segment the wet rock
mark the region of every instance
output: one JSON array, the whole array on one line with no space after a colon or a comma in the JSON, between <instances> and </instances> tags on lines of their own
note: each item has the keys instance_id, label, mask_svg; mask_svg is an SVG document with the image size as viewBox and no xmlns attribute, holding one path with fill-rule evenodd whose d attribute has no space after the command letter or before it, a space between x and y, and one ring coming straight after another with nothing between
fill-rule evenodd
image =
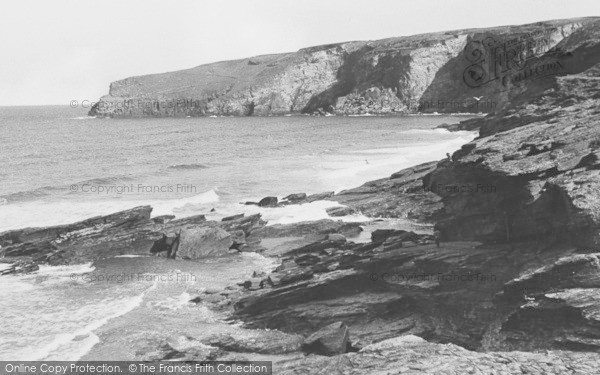
<instances>
[{"instance_id":1,"label":"wet rock","mask_svg":"<svg viewBox=\"0 0 600 375\"><path fill-rule=\"evenodd\" d=\"M183 336L179 336L167 340L157 348L153 350L147 350L146 352L140 353L139 359L143 361L165 361L174 360L187 362L192 361L201 361L214 360L223 353L219 348L208 346L199 341Z\"/></svg>"},{"instance_id":2,"label":"wet rock","mask_svg":"<svg viewBox=\"0 0 600 375\"><path fill-rule=\"evenodd\" d=\"M14 263L0 263L0 276L4 275L15 274L22 274L34 272L40 270L38 265L35 261L24 259L15 261Z\"/></svg>"},{"instance_id":3,"label":"wet rock","mask_svg":"<svg viewBox=\"0 0 600 375\"><path fill-rule=\"evenodd\" d=\"M334 192L332 190L331 192L327 192L312 194L308 196L306 200L309 202L319 201L320 200L327 200L333 196L334 194Z\"/></svg>"},{"instance_id":4,"label":"wet rock","mask_svg":"<svg viewBox=\"0 0 600 375\"><path fill-rule=\"evenodd\" d=\"M304 339L303 336L285 333L275 330L270 331L250 332L241 332L235 336L228 334L218 334L202 340L202 342L213 347L216 347L229 352L246 353L275 354L281 354L299 352Z\"/></svg>"},{"instance_id":5,"label":"wet rock","mask_svg":"<svg viewBox=\"0 0 600 375\"><path fill-rule=\"evenodd\" d=\"M402 230L386 229L379 229L371 232L371 238L372 242L378 244L382 243L391 238L401 241L411 241L415 242L419 241L421 238L426 236L421 236L413 232L406 231Z\"/></svg>"},{"instance_id":6,"label":"wet rock","mask_svg":"<svg viewBox=\"0 0 600 375\"><path fill-rule=\"evenodd\" d=\"M226 217L223 218L222 221L228 221L237 220L243 218L245 216L242 212L242 214L239 214Z\"/></svg>"},{"instance_id":7,"label":"wet rock","mask_svg":"<svg viewBox=\"0 0 600 375\"><path fill-rule=\"evenodd\" d=\"M263 207L276 207L278 203L278 201L277 197L265 197L258 202L258 206Z\"/></svg>"},{"instance_id":8,"label":"wet rock","mask_svg":"<svg viewBox=\"0 0 600 375\"><path fill-rule=\"evenodd\" d=\"M332 199L366 216L380 218L408 218L426 222L434 220L437 213L443 209L442 198L425 185L423 178L438 168L438 162L430 162L399 171L388 178L368 182L357 188L342 191L335 195Z\"/></svg>"},{"instance_id":9,"label":"wet rock","mask_svg":"<svg viewBox=\"0 0 600 375\"><path fill-rule=\"evenodd\" d=\"M302 350L309 353L331 356L345 353L349 351L350 344L348 327L343 322L335 322L323 328L309 336L304 342L302 346Z\"/></svg>"},{"instance_id":10,"label":"wet rock","mask_svg":"<svg viewBox=\"0 0 600 375\"><path fill-rule=\"evenodd\" d=\"M290 194L282 199L291 203L296 203L304 201L307 199L307 195L304 193L297 193L293 194Z\"/></svg>"},{"instance_id":11,"label":"wet rock","mask_svg":"<svg viewBox=\"0 0 600 375\"><path fill-rule=\"evenodd\" d=\"M162 216L157 216L151 219L156 223L159 224L163 224L167 223L172 220L176 218L175 217L174 215L160 215Z\"/></svg>"},{"instance_id":12,"label":"wet rock","mask_svg":"<svg viewBox=\"0 0 600 375\"><path fill-rule=\"evenodd\" d=\"M199 259L209 257L214 257L223 256L229 254L229 250L233 243L230 234L224 230L219 228L214 228L200 227L202 228L184 230L181 235L181 242L178 253L178 257L186 259Z\"/></svg>"},{"instance_id":13,"label":"wet rock","mask_svg":"<svg viewBox=\"0 0 600 375\"><path fill-rule=\"evenodd\" d=\"M260 278L254 278L253 276L253 278L244 282L239 285L242 286L246 289L251 290L257 290L262 289L264 284L262 279Z\"/></svg>"},{"instance_id":14,"label":"wet rock","mask_svg":"<svg viewBox=\"0 0 600 375\"><path fill-rule=\"evenodd\" d=\"M344 235L336 233L335 233L327 235L327 239L328 241L337 242L343 243L346 242L346 238Z\"/></svg>"},{"instance_id":15,"label":"wet rock","mask_svg":"<svg viewBox=\"0 0 600 375\"><path fill-rule=\"evenodd\" d=\"M343 207L335 207L327 208L326 211L329 216L337 217L342 216L346 216L351 215L355 213L355 210L349 207L341 206Z\"/></svg>"}]
</instances>

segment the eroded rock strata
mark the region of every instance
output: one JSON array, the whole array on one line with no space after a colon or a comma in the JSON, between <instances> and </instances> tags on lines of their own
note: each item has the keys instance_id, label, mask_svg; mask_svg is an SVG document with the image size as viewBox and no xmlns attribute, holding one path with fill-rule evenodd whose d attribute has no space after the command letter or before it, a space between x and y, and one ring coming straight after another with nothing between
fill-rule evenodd
<instances>
[{"instance_id":1,"label":"eroded rock strata","mask_svg":"<svg viewBox=\"0 0 600 375\"><path fill-rule=\"evenodd\" d=\"M480 136L453 154L450 159L409 168L393 175L338 194L332 198L361 213L375 217L404 217L429 221L442 233L442 244L438 249L429 238L413 234L399 233L364 244L322 242L293 250L284 255L282 267L266 278L260 290L248 291L235 302L235 315L250 327L273 328L307 335L335 321L344 321L359 344L366 345L404 335L417 335L431 342L452 343L476 351L523 351L560 350L600 352L600 258L599 247L600 225L600 161L598 153L600 130L600 65L588 63L589 67L581 73L554 78L536 93L530 92L496 113L481 119L469 121L468 127L481 126ZM347 361L362 360L360 353L335 360L323 360L324 365ZM540 371L573 373L579 370L558 368ZM599 39L591 38L586 44L594 52Z\"/></svg>"},{"instance_id":2,"label":"eroded rock strata","mask_svg":"<svg viewBox=\"0 0 600 375\"><path fill-rule=\"evenodd\" d=\"M441 233L441 244L437 248L431 235L399 230L375 230L369 243L356 243L352 240L360 231L359 225L329 220L267 227L259 216L236 215L218 223L200 216L176 220L169 217L150 218L151 207L143 207L66 226L18 230L0 234L2 261L14 264L7 272L33 272L38 263L70 264L123 254L145 254L165 235L192 233L196 244L207 234L221 252L256 251L280 258L281 265L271 274L255 274L253 278L223 291L209 291L193 300L207 302L254 330L250 339L228 336L211 337L203 343L216 349L193 351L193 360L224 358L222 352L272 354L311 352L310 357L279 358L275 366L284 373L524 373L598 373L600 343L600 31L595 19L567 23L563 21L530 26L534 36L538 26L561 28L551 39L570 62L571 74L547 75L519 90L515 85L505 96L505 104L486 117L447 127L453 130L480 130L479 137L446 159L402 170L389 177L333 195L329 193L311 197L296 193L283 200L269 199L269 205L298 204L318 199L333 199L349 207L330 212L356 212L376 218L405 218L430 223ZM345 45L357 65L347 65L341 57L333 69L342 69L342 77L366 74L380 63L362 66L361 43ZM339 336L320 341L336 344L333 352L311 344L324 330ZM172 346L158 350L156 359L186 356ZM452 56L442 60L435 76L448 77ZM245 63L253 67L273 63L284 57L267 57ZM216 96L213 101L226 104L238 91ZM336 89L318 99L321 104L338 97ZM327 56L329 46L309 52ZM298 103L310 103L312 97L299 95ZM509 34L515 30L500 28L494 32ZM322 82L335 85L335 80L324 76ZM527 81L526 73L510 82ZM350 353L333 355L342 351L342 341ZM130 90L125 82L114 90ZM196 257L215 255L209 249ZM265 111L259 101L252 110ZM542 51L549 45L534 45Z\"/></svg>"},{"instance_id":3,"label":"eroded rock strata","mask_svg":"<svg viewBox=\"0 0 600 375\"><path fill-rule=\"evenodd\" d=\"M599 53L585 45L589 33L599 26L597 17L541 22L528 25L450 31L362 42L350 42L304 48L295 53L275 54L209 64L174 72L133 77L112 83L108 95L101 98L90 111L90 115L118 117L232 115L236 116L297 114L301 113L372 114L492 112L532 88L536 91L550 77L578 73L588 68L589 56Z\"/></svg>"}]
</instances>

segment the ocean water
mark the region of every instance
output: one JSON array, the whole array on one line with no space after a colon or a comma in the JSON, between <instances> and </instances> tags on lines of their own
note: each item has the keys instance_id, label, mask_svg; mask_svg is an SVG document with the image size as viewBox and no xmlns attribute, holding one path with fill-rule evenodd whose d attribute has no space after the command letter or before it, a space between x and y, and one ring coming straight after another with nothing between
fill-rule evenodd
<instances>
[{"instance_id":1,"label":"ocean water","mask_svg":"<svg viewBox=\"0 0 600 375\"><path fill-rule=\"evenodd\" d=\"M399 117L282 117L151 119L99 119L86 117L84 112L62 107L0 107L0 231L25 227L64 224L145 204L153 205L153 215L173 214L179 217L200 214L213 218L244 212L260 212L273 222L290 222L325 216L325 208L332 203L322 202L305 207L260 210L255 207L239 205L245 201L256 201L265 196L282 196L299 192L314 193L355 187L369 180L384 177L407 166L444 157L446 152L454 151L474 137L470 132L451 133L434 127L442 123L458 122L461 117L425 116Z\"/></svg>"},{"instance_id":2,"label":"ocean water","mask_svg":"<svg viewBox=\"0 0 600 375\"><path fill-rule=\"evenodd\" d=\"M50 107L0 107L0 232L18 228L64 224L141 205L153 205L153 215L172 214L180 217L204 213L211 220L238 213L260 213L272 224L327 218L326 209L337 203L324 201L278 208L262 208L240 204L272 195L282 197L290 193L336 191L358 186L369 180L385 177L403 168L423 162L442 158L473 138L474 134L466 132L452 133L435 128L438 124L458 122L461 116L364 117L312 117L302 116L255 118L109 119L89 118L80 110L54 106ZM116 258L98 263L64 267L42 267L38 273L0 278L0 360L99 359L134 359L140 352L134 347L157 344L144 342L153 335L188 335L192 319L199 335L232 329L201 304L189 304L189 299L206 288L221 288L250 276L253 271L267 271L275 266L274 260L254 254L202 262L167 261L160 258ZM191 275L195 277L164 281L164 277L138 277L141 275ZM110 280L98 280L94 275L115 276ZM344 219L359 221L367 218L356 215ZM125 342L124 331L131 340Z\"/></svg>"}]
</instances>

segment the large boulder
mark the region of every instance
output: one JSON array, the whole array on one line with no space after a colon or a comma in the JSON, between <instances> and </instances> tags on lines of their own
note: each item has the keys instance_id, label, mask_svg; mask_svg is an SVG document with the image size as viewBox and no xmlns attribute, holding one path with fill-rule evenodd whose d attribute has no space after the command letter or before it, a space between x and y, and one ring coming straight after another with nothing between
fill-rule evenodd
<instances>
[{"instance_id":1,"label":"large boulder","mask_svg":"<svg viewBox=\"0 0 600 375\"><path fill-rule=\"evenodd\" d=\"M349 331L347 326L342 322L335 322L323 328L309 336L304 342L303 349L306 353L312 353L330 356L334 355L343 354L349 351L350 346L349 337Z\"/></svg>"},{"instance_id":2,"label":"large boulder","mask_svg":"<svg viewBox=\"0 0 600 375\"><path fill-rule=\"evenodd\" d=\"M277 197L265 197L258 202L258 206L263 207L276 207L278 203L278 201Z\"/></svg>"},{"instance_id":3,"label":"large boulder","mask_svg":"<svg viewBox=\"0 0 600 375\"><path fill-rule=\"evenodd\" d=\"M196 259L208 257L215 257L227 255L233 243L230 233L218 227L201 227L197 228L182 230L181 241L177 256L186 259Z\"/></svg>"}]
</instances>

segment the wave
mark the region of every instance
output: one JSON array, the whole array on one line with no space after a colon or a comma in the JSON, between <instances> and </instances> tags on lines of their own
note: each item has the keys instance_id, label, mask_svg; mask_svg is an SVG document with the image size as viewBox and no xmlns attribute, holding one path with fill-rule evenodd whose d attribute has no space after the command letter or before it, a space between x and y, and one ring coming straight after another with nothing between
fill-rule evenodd
<instances>
[{"instance_id":1,"label":"wave","mask_svg":"<svg viewBox=\"0 0 600 375\"><path fill-rule=\"evenodd\" d=\"M122 184L133 181L135 177L129 176L113 176L111 177L102 177L85 180L69 185L44 186L30 190L21 191L0 196L0 205L12 204L17 202L34 201L42 199L49 196L60 195L70 192L72 186L76 186L80 187L84 185L97 186L103 185L106 186Z\"/></svg>"},{"instance_id":2,"label":"wave","mask_svg":"<svg viewBox=\"0 0 600 375\"><path fill-rule=\"evenodd\" d=\"M183 170L205 169L211 168L210 167L203 164L180 164L178 165L173 165L168 167L168 169Z\"/></svg>"},{"instance_id":3,"label":"wave","mask_svg":"<svg viewBox=\"0 0 600 375\"><path fill-rule=\"evenodd\" d=\"M98 117L94 116L78 116L80 117L68 118L71 120L82 120L95 119Z\"/></svg>"},{"instance_id":4,"label":"wave","mask_svg":"<svg viewBox=\"0 0 600 375\"><path fill-rule=\"evenodd\" d=\"M63 333L56 336L53 341L31 354L30 360L59 360L74 361L78 360L96 345L100 340L93 332L103 326L111 320L124 315L141 305L145 296L149 291L154 289L155 285L152 286L138 296L121 298L110 301L104 301L103 305L98 307L104 309L108 314L103 317L92 322L81 328L69 333Z\"/></svg>"},{"instance_id":5,"label":"wave","mask_svg":"<svg viewBox=\"0 0 600 375\"><path fill-rule=\"evenodd\" d=\"M0 197L0 205L6 205L15 202L25 201L32 200L37 200L42 198L46 196L52 195L52 193L60 191L65 188L54 186L46 186L38 188L32 190L22 191L1 196Z\"/></svg>"},{"instance_id":6,"label":"wave","mask_svg":"<svg viewBox=\"0 0 600 375\"><path fill-rule=\"evenodd\" d=\"M149 205L153 207L152 216L173 214L180 218L210 211L213 204L219 201L219 195L212 189L193 196L177 199L156 199L130 200L118 199L96 200L62 200L47 202L37 200L20 202L3 206L0 212L0 232L27 227L42 227L69 224L97 216L102 216L129 209L142 205Z\"/></svg>"}]
</instances>

